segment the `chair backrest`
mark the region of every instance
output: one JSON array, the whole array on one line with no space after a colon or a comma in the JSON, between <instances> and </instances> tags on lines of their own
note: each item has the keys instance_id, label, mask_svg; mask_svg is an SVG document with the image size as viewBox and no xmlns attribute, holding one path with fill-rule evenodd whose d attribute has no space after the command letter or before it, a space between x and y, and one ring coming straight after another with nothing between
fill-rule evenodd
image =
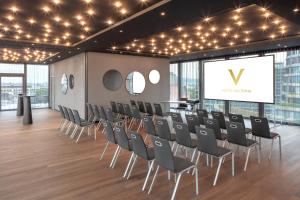
<instances>
[{"instance_id":1,"label":"chair backrest","mask_svg":"<svg viewBox=\"0 0 300 200\"><path fill-rule=\"evenodd\" d=\"M113 113L111 108L106 108L105 111L106 116L108 121L113 122L114 122L114 118Z\"/></svg>"},{"instance_id":2,"label":"chair backrest","mask_svg":"<svg viewBox=\"0 0 300 200\"><path fill-rule=\"evenodd\" d=\"M147 102L145 102L145 105L147 114L152 115L153 115L153 111L151 103Z\"/></svg>"},{"instance_id":3,"label":"chair backrest","mask_svg":"<svg viewBox=\"0 0 300 200\"><path fill-rule=\"evenodd\" d=\"M162 109L160 104L156 103L154 103L155 113L157 116L161 116L162 118L163 114Z\"/></svg>"},{"instance_id":4,"label":"chair backrest","mask_svg":"<svg viewBox=\"0 0 300 200\"><path fill-rule=\"evenodd\" d=\"M108 141L114 144L117 144L117 140L116 140L115 136L111 123L110 123L106 121L103 123L104 126L106 138Z\"/></svg>"},{"instance_id":5,"label":"chair backrest","mask_svg":"<svg viewBox=\"0 0 300 200\"><path fill-rule=\"evenodd\" d=\"M237 122L243 124L244 128L245 126L244 119L242 115L238 114L235 114L229 113L228 116L230 122Z\"/></svg>"},{"instance_id":6,"label":"chair backrest","mask_svg":"<svg viewBox=\"0 0 300 200\"><path fill-rule=\"evenodd\" d=\"M132 149L135 154L145 159L145 160L149 160L149 158L147 148L141 135L135 132L131 131L129 131L129 133L131 137L132 145Z\"/></svg>"},{"instance_id":7,"label":"chair backrest","mask_svg":"<svg viewBox=\"0 0 300 200\"><path fill-rule=\"evenodd\" d=\"M124 104L124 112L126 116L131 117L133 116L131 109L129 104Z\"/></svg>"},{"instance_id":8,"label":"chair backrest","mask_svg":"<svg viewBox=\"0 0 300 200\"><path fill-rule=\"evenodd\" d=\"M137 101L138 107L140 112L145 113L146 113L145 106L144 108L144 103L141 101Z\"/></svg>"},{"instance_id":9,"label":"chair backrest","mask_svg":"<svg viewBox=\"0 0 300 200\"><path fill-rule=\"evenodd\" d=\"M92 104L87 103L88 111L89 116L91 116L92 120L94 116L95 116Z\"/></svg>"},{"instance_id":10,"label":"chair backrest","mask_svg":"<svg viewBox=\"0 0 300 200\"><path fill-rule=\"evenodd\" d=\"M139 110L137 107L138 106L132 106L132 112L133 116L135 119L139 119L140 120L142 118Z\"/></svg>"},{"instance_id":11,"label":"chair backrest","mask_svg":"<svg viewBox=\"0 0 300 200\"><path fill-rule=\"evenodd\" d=\"M65 118L65 115L63 109L61 105L58 105L59 110L61 115L61 117Z\"/></svg>"},{"instance_id":12,"label":"chair backrest","mask_svg":"<svg viewBox=\"0 0 300 200\"><path fill-rule=\"evenodd\" d=\"M244 127L241 123L235 122L228 122L226 123L227 127L227 138L228 142L235 144L242 145L242 146L246 146L247 142L246 135Z\"/></svg>"},{"instance_id":13,"label":"chair backrest","mask_svg":"<svg viewBox=\"0 0 300 200\"><path fill-rule=\"evenodd\" d=\"M220 140L222 139L221 129L220 128L219 121L216 119L214 119L204 118L205 127L209 129L212 129L214 132L216 138Z\"/></svg>"},{"instance_id":14,"label":"chair backrest","mask_svg":"<svg viewBox=\"0 0 300 200\"><path fill-rule=\"evenodd\" d=\"M67 108L63 106L63 110L65 117L69 122L70 120L70 119Z\"/></svg>"},{"instance_id":15,"label":"chair backrest","mask_svg":"<svg viewBox=\"0 0 300 200\"><path fill-rule=\"evenodd\" d=\"M104 108L101 106L99 106L98 109L100 117L100 119L104 120L108 120L107 119Z\"/></svg>"},{"instance_id":16,"label":"chair backrest","mask_svg":"<svg viewBox=\"0 0 300 200\"><path fill-rule=\"evenodd\" d=\"M158 165L162 167L171 171L175 171L174 156L168 141L164 139L156 137L152 137L152 140L154 148L155 160Z\"/></svg>"},{"instance_id":17,"label":"chair backrest","mask_svg":"<svg viewBox=\"0 0 300 200\"><path fill-rule=\"evenodd\" d=\"M169 125L167 120L165 119L157 119L155 123L155 126L157 131L157 135L161 138L165 139L169 141L171 140L171 133Z\"/></svg>"},{"instance_id":18,"label":"chair backrest","mask_svg":"<svg viewBox=\"0 0 300 200\"><path fill-rule=\"evenodd\" d=\"M211 129L206 128L202 128L199 126L197 126L196 129L197 136L198 142L198 150L204 153L206 153L212 155L217 155L218 151L217 141L213 130Z\"/></svg>"},{"instance_id":19,"label":"chair backrest","mask_svg":"<svg viewBox=\"0 0 300 200\"><path fill-rule=\"evenodd\" d=\"M111 108L113 113L118 113L118 111L116 103L113 101L111 101L110 104L111 104Z\"/></svg>"},{"instance_id":20,"label":"chair backrest","mask_svg":"<svg viewBox=\"0 0 300 200\"><path fill-rule=\"evenodd\" d=\"M97 105L94 105L93 108L95 117L94 115L94 117L98 120L100 120L100 114L99 109Z\"/></svg>"},{"instance_id":21,"label":"chair backrest","mask_svg":"<svg viewBox=\"0 0 300 200\"><path fill-rule=\"evenodd\" d=\"M189 132L192 133L196 133L196 129L195 128L196 126L200 126L200 122L198 116L194 115L185 115L188 126Z\"/></svg>"},{"instance_id":22,"label":"chair backrest","mask_svg":"<svg viewBox=\"0 0 300 200\"><path fill-rule=\"evenodd\" d=\"M226 126L225 117L223 113L224 112L211 111L212 116L213 118L218 120L219 122L220 128L222 129L226 129Z\"/></svg>"},{"instance_id":23,"label":"chair backrest","mask_svg":"<svg viewBox=\"0 0 300 200\"><path fill-rule=\"evenodd\" d=\"M178 113L170 112L170 115L173 122L178 122L183 123L183 121L180 113Z\"/></svg>"},{"instance_id":24,"label":"chair backrest","mask_svg":"<svg viewBox=\"0 0 300 200\"><path fill-rule=\"evenodd\" d=\"M117 103L117 109L119 114L124 115L125 115L125 111L122 103Z\"/></svg>"},{"instance_id":25,"label":"chair backrest","mask_svg":"<svg viewBox=\"0 0 300 200\"><path fill-rule=\"evenodd\" d=\"M77 110L73 110L74 120L75 118L75 123L80 126L81 124L81 119L78 111Z\"/></svg>"},{"instance_id":26,"label":"chair backrest","mask_svg":"<svg viewBox=\"0 0 300 200\"><path fill-rule=\"evenodd\" d=\"M134 100L130 100L131 107L132 106L136 106L136 102Z\"/></svg>"},{"instance_id":27,"label":"chair backrest","mask_svg":"<svg viewBox=\"0 0 300 200\"><path fill-rule=\"evenodd\" d=\"M148 116L144 116L146 117L143 117L143 121L146 132L148 134L156 136L157 135L156 132L154 124L152 120L152 117Z\"/></svg>"},{"instance_id":28,"label":"chair backrest","mask_svg":"<svg viewBox=\"0 0 300 200\"><path fill-rule=\"evenodd\" d=\"M75 120L72 110L69 108L67 108L68 114L71 122L76 123Z\"/></svg>"},{"instance_id":29,"label":"chair backrest","mask_svg":"<svg viewBox=\"0 0 300 200\"><path fill-rule=\"evenodd\" d=\"M187 124L182 123L178 122L174 122L173 125L175 130L176 136L176 142L181 145L188 147L192 147L192 141L191 136L189 132Z\"/></svg>"},{"instance_id":30,"label":"chair backrest","mask_svg":"<svg viewBox=\"0 0 300 200\"><path fill-rule=\"evenodd\" d=\"M270 130L269 125L267 118L258 117L250 116L251 123L252 129L252 134L255 136L263 137L267 138L271 138Z\"/></svg>"},{"instance_id":31,"label":"chair backrest","mask_svg":"<svg viewBox=\"0 0 300 200\"><path fill-rule=\"evenodd\" d=\"M127 135L123 126L121 126L117 125L115 129L116 138L119 146L123 149L125 149L131 151L131 148L129 144L129 140Z\"/></svg>"},{"instance_id":32,"label":"chair backrest","mask_svg":"<svg viewBox=\"0 0 300 200\"><path fill-rule=\"evenodd\" d=\"M196 113L200 122L201 125L205 125L204 120L204 118L208 118L208 114L207 110L203 109L196 109Z\"/></svg>"}]
</instances>

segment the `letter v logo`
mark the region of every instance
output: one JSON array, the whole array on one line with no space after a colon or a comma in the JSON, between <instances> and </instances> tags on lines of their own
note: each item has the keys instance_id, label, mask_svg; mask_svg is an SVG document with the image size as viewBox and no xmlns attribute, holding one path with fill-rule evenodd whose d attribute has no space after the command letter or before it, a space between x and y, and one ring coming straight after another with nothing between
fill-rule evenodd
<instances>
[{"instance_id":1,"label":"letter v logo","mask_svg":"<svg viewBox=\"0 0 300 200\"><path fill-rule=\"evenodd\" d=\"M235 76L232 69L228 69L228 70L235 85L237 85L244 71L244 69L240 69L240 70L237 77Z\"/></svg>"}]
</instances>

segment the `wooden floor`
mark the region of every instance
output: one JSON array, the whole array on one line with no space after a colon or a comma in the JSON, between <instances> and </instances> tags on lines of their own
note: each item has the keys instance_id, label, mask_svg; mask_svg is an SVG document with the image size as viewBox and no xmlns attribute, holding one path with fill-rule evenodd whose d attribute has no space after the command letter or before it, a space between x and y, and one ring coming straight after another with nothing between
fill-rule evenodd
<instances>
[{"instance_id":1,"label":"wooden floor","mask_svg":"<svg viewBox=\"0 0 300 200\"><path fill-rule=\"evenodd\" d=\"M21 119L15 116L15 112L0 112L0 199L22 200L33 199L73 199L98 199L129 199L133 200L154 199L169 199L174 185L174 181L168 181L166 172L161 172L150 195L140 191L147 171L146 162L139 160L130 180L126 181L121 178L130 155L126 153L122 153L117 163L116 168L112 170L108 167L115 147L111 146L103 160L99 161L99 155L104 147L104 137L99 133L97 141L84 136L78 145L67 137L58 132L57 128L60 118L57 112L45 109L33 111L34 125L30 126L23 126ZM178 190L177 199L200 199L204 200L215 199L245 200L250 199L279 200L300 200L300 128L283 126L275 129L282 135L282 143L283 155L281 160L279 159L278 146L276 142L272 161L267 160L270 141L263 141L262 158L262 163L258 165L255 152L251 155L247 173L242 170L246 154L241 153L236 160L236 176L232 178L230 170L230 159L226 160L220 174L217 186L213 187L212 184L216 166L209 168L205 166L204 161L200 163L200 195L195 197L193 177L188 174L184 175Z\"/></svg>"}]
</instances>

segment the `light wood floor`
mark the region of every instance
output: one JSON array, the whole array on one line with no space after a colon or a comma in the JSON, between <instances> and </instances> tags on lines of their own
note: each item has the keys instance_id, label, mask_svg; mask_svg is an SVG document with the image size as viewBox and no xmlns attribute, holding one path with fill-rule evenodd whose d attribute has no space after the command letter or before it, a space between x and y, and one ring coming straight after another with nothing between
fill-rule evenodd
<instances>
[{"instance_id":1,"label":"light wood floor","mask_svg":"<svg viewBox=\"0 0 300 200\"><path fill-rule=\"evenodd\" d=\"M112 145L102 161L98 160L105 143L104 138L99 132L97 141L84 136L78 145L67 137L58 132L57 128L60 118L57 112L45 109L33 111L34 122L33 126L23 126L21 119L15 116L15 112L0 112L0 199L22 200L33 199L83 199L139 199L169 199L174 185L174 181L167 181L167 172L161 172L150 195L140 191L147 171L146 162L139 160L130 180L126 181L121 178L130 155L129 153L122 153L115 169L109 169L109 163L115 149ZM236 160L236 177L231 177L231 170L230 159L226 160L220 174L217 186L212 186L213 178L215 174L216 165L212 168L207 168L202 160L200 164L200 195L195 197L193 177L188 174L184 175L178 190L177 199L200 199L205 200L212 199L216 200L220 199L240 200L253 199L276 200L300 200L300 128L283 126L275 129L282 135L283 158L279 160L278 146L276 142L271 162L267 159L271 141L263 141L262 162L258 165L255 152L251 155L247 172L242 171L245 156L242 152Z\"/></svg>"}]
</instances>

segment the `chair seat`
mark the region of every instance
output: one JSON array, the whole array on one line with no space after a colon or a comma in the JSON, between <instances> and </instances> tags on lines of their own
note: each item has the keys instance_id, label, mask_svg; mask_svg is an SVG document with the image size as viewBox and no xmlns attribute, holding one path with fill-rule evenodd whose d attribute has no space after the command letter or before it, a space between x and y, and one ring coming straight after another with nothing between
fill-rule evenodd
<instances>
[{"instance_id":1,"label":"chair seat","mask_svg":"<svg viewBox=\"0 0 300 200\"><path fill-rule=\"evenodd\" d=\"M248 128L245 128L245 133L248 134L252 133L252 129Z\"/></svg>"},{"instance_id":2,"label":"chair seat","mask_svg":"<svg viewBox=\"0 0 300 200\"><path fill-rule=\"evenodd\" d=\"M231 150L221 147L217 147L217 151L212 154L212 155L217 157L221 157L231 152Z\"/></svg>"},{"instance_id":3,"label":"chair seat","mask_svg":"<svg viewBox=\"0 0 300 200\"><path fill-rule=\"evenodd\" d=\"M174 157L174 161L175 171L174 169L173 173L178 173L194 165L195 164L191 162L182 158L178 157Z\"/></svg>"},{"instance_id":4,"label":"chair seat","mask_svg":"<svg viewBox=\"0 0 300 200\"><path fill-rule=\"evenodd\" d=\"M222 141L227 139L227 135L223 133L221 133L221 137L219 138L215 138L218 140L222 140Z\"/></svg>"},{"instance_id":5,"label":"chair seat","mask_svg":"<svg viewBox=\"0 0 300 200\"><path fill-rule=\"evenodd\" d=\"M278 136L279 136L279 134L274 132L270 132L270 135L272 139Z\"/></svg>"}]
</instances>

